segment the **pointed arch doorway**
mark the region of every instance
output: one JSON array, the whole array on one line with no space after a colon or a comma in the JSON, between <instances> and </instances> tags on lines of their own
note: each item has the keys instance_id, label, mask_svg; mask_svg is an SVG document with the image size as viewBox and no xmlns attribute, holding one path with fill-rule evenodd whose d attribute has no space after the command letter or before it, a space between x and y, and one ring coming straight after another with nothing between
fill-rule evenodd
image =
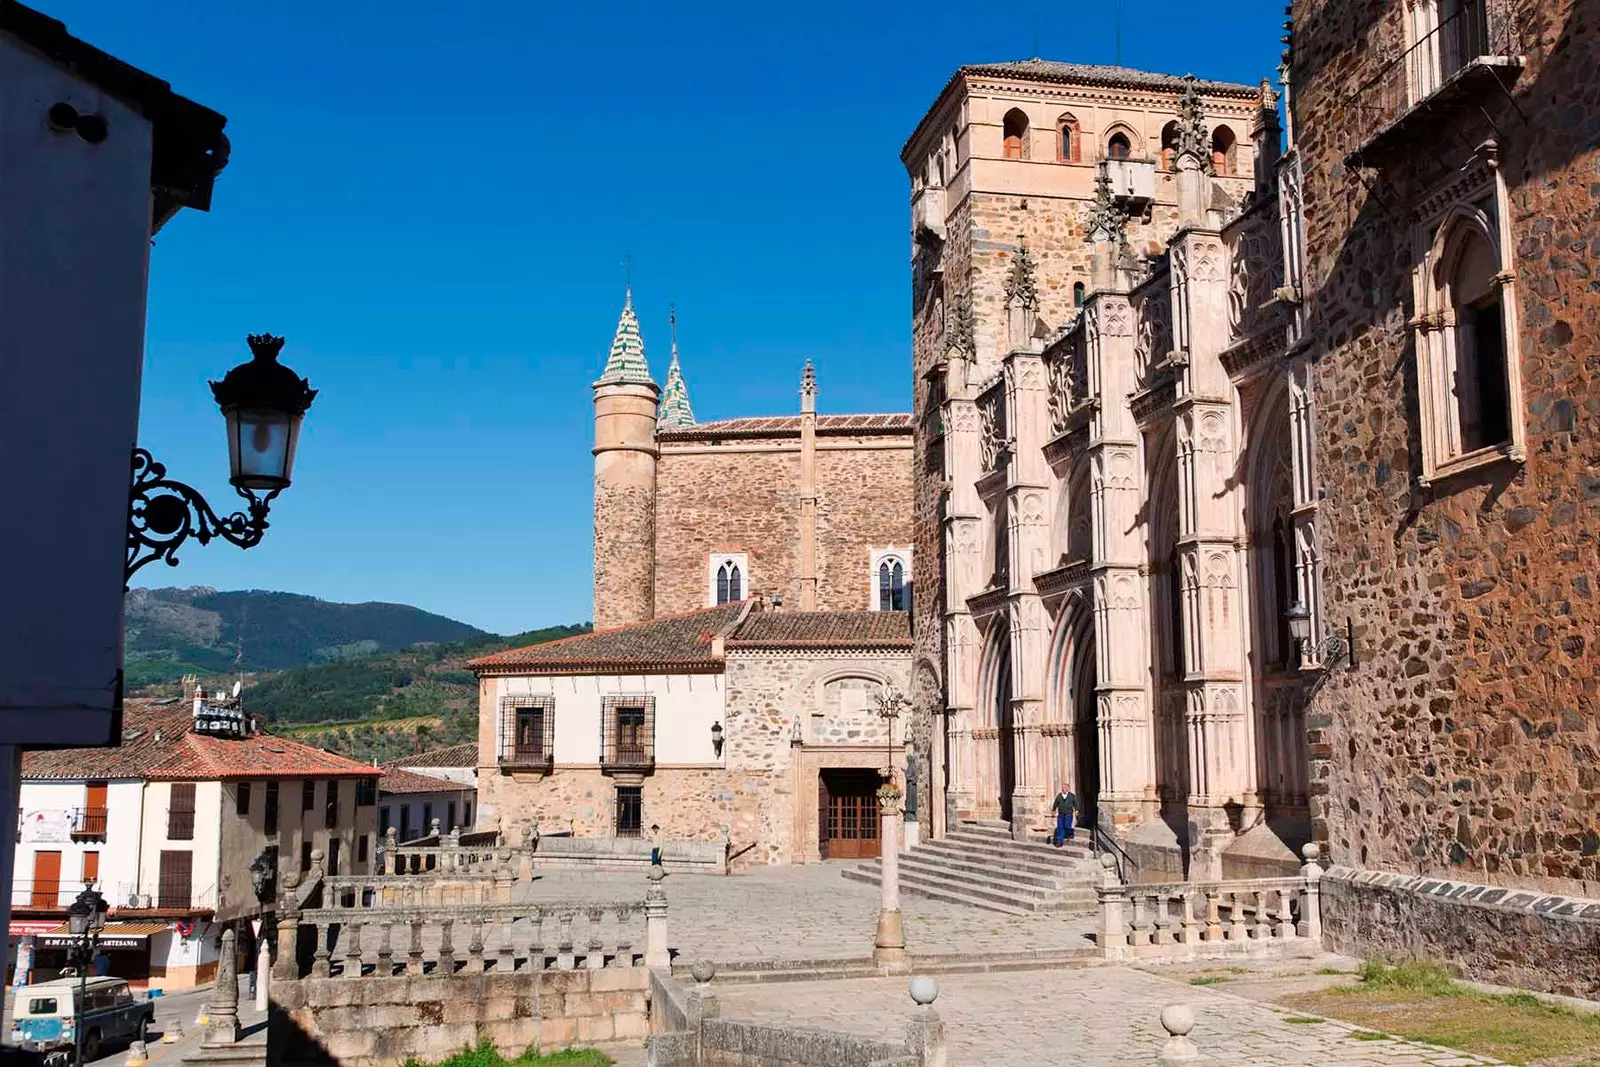
<instances>
[{"instance_id":1,"label":"pointed arch doorway","mask_svg":"<svg viewBox=\"0 0 1600 1067\"><path fill-rule=\"evenodd\" d=\"M1016 781L1015 754L1015 715L1012 699L1011 659L1009 642L1002 639L1003 643L995 675L995 684L992 691L993 713L997 727L996 742L998 806L1000 820L1010 823L1013 813L1013 797Z\"/></svg>"}]
</instances>

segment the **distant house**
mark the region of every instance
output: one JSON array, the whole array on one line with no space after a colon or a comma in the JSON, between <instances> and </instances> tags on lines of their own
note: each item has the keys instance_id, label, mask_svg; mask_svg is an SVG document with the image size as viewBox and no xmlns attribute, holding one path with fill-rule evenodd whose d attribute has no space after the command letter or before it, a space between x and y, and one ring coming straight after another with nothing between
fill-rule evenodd
<instances>
[{"instance_id":1,"label":"distant house","mask_svg":"<svg viewBox=\"0 0 1600 1067\"><path fill-rule=\"evenodd\" d=\"M331 874L370 871L377 823L377 769L284 737L263 733L230 701L196 695L192 700L127 701L120 747L28 752L23 758L8 962L29 964L36 976L66 965L65 910L87 883L94 883L111 906L103 940L114 974L157 988L182 988L210 981L216 967L218 938L224 925L236 925L243 946L252 937L248 918L260 912L249 873L253 860L276 849L278 871L309 868L312 850L321 850Z\"/></svg>"},{"instance_id":2,"label":"distant house","mask_svg":"<svg viewBox=\"0 0 1600 1067\"><path fill-rule=\"evenodd\" d=\"M465 785L476 786L478 754L478 744L474 741L436 749L389 761L384 767L401 768L433 777L446 779Z\"/></svg>"},{"instance_id":3,"label":"distant house","mask_svg":"<svg viewBox=\"0 0 1600 1067\"><path fill-rule=\"evenodd\" d=\"M474 781L462 782L391 765L384 768L378 784L379 796L378 831L381 838L393 827L400 842L412 841L429 835L436 819L441 833L447 834L456 829L467 831L472 830L475 813L476 787Z\"/></svg>"}]
</instances>

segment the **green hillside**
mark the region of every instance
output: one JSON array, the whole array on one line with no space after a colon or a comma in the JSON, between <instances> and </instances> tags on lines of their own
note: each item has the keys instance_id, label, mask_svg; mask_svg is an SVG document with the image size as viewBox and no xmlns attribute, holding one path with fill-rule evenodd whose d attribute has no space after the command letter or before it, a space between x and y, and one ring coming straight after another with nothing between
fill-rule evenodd
<instances>
[{"instance_id":1,"label":"green hillside","mask_svg":"<svg viewBox=\"0 0 1600 1067\"><path fill-rule=\"evenodd\" d=\"M373 602L348 605L295 594L254 590L221 592L205 587L130 590L125 599L125 683L130 687L174 681L187 674L271 671L344 661L373 654L400 651L420 645L499 640L472 626L407 605Z\"/></svg>"}]
</instances>

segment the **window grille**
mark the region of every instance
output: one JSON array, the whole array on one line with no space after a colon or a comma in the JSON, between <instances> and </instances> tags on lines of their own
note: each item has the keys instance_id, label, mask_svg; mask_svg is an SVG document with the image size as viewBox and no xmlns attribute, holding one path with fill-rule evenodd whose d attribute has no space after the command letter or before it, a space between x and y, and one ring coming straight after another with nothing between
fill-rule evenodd
<instances>
[{"instance_id":1,"label":"window grille","mask_svg":"<svg viewBox=\"0 0 1600 1067\"><path fill-rule=\"evenodd\" d=\"M639 838L642 833L642 789L637 787L618 786L616 792L615 837Z\"/></svg>"},{"instance_id":2,"label":"window grille","mask_svg":"<svg viewBox=\"0 0 1600 1067\"><path fill-rule=\"evenodd\" d=\"M654 767L654 698L647 696L612 696L603 698L601 764L607 769L641 769Z\"/></svg>"},{"instance_id":3,"label":"window grille","mask_svg":"<svg viewBox=\"0 0 1600 1067\"><path fill-rule=\"evenodd\" d=\"M516 766L533 767L550 765L553 761L555 730L555 702L552 696L524 696L502 697L499 760L502 766Z\"/></svg>"}]
</instances>

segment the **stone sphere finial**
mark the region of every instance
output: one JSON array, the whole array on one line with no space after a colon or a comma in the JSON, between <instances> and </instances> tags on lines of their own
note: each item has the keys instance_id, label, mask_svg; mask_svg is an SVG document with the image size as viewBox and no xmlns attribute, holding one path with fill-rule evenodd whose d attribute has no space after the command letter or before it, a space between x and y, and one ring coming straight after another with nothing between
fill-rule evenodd
<instances>
[{"instance_id":1,"label":"stone sphere finial","mask_svg":"<svg viewBox=\"0 0 1600 1067\"><path fill-rule=\"evenodd\" d=\"M299 872L294 870L290 870L283 875L283 884L285 889L292 890L297 889L301 883L301 876Z\"/></svg>"},{"instance_id":2,"label":"stone sphere finial","mask_svg":"<svg viewBox=\"0 0 1600 1067\"><path fill-rule=\"evenodd\" d=\"M1189 1005L1180 1003L1166 1006L1161 1012L1160 1017L1161 1026L1173 1037L1186 1037L1193 1030L1195 1023L1193 1012Z\"/></svg>"},{"instance_id":3,"label":"stone sphere finial","mask_svg":"<svg viewBox=\"0 0 1600 1067\"><path fill-rule=\"evenodd\" d=\"M660 883L664 878L666 874L663 867L659 864L654 864L650 868L647 874L647 879L653 883Z\"/></svg>"},{"instance_id":4,"label":"stone sphere finial","mask_svg":"<svg viewBox=\"0 0 1600 1067\"><path fill-rule=\"evenodd\" d=\"M1312 863L1317 862L1321 854L1321 846L1315 841L1309 842L1302 846L1301 853L1304 859L1308 863Z\"/></svg>"},{"instance_id":5,"label":"stone sphere finial","mask_svg":"<svg viewBox=\"0 0 1600 1067\"><path fill-rule=\"evenodd\" d=\"M1115 867L1115 858L1109 853L1102 853L1099 858L1100 865L1105 869L1110 870Z\"/></svg>"},{"instance_id":6,"label":"stone sphere finial","mask_svg":"<svg viewBox=\"0 0 1600 1067\"><path fill-rule=\"evenodd\" d=\"M920 975L912 978L909 984L909 993L914 1003L923 1008L932 1005L938 996L938 982L932 975Z\"/></svg>"},{"instance_id":7,"label":"stone sphere finial","mask_svg":"<svg viewBox=\"0 0 1600 1067\"><path fill-rule=\"evenodd\" d=\"M712 961L705 959L699 959L691 966L691 975L698 984L704 985L710 982L716 974L716 967Z\"/></svg>"}]
</instances>

